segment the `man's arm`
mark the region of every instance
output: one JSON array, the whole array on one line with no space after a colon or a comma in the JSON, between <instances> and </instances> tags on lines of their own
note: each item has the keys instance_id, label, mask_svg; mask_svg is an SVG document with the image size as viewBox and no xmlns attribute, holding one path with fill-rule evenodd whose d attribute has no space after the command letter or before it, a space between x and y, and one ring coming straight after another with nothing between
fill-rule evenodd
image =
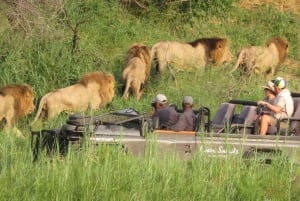
<instances>
[{"instance_id":1,"label":"man's arm","mask_svg":"<svg viewBox=\"0 0 300 201\"><path fill-rule=\"evenodd\" d=\"M178 131L182 131L186 129L187 127L187 117L183 114L182 113L179 117L179 119L176 124L170 127L172 131L173 130Z\"/></svg>"},{"instance_id":2,"label":"man's arm","mask_svg":"<svg viewBox=\"0 0 300 201\"><path fill-rule=\"evenodd\" d=\"M280 112L281 112L282 109L283 108L277 105L270 104L269 102L263 101L258 101L257 104L259 105L263 105L270 110L276 114Z\"/></svg>"}]
</instances>

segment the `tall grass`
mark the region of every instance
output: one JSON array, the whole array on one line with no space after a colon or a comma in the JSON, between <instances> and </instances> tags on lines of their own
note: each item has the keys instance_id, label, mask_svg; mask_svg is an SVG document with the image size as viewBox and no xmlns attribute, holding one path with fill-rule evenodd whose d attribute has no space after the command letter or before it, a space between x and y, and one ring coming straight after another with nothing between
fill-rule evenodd
<instances>
[{"instance_id":1,"label":"tall grass","mask_svg":"<svg viewBox=\"0 0 300 201\"><path fill-rule=\"evenodd\" d=\"M295 200L298 191L296 186L291 183L299 174L297 165L292 162L285 162L281 157L275 158L271 166L262 164L259 159L248 161L243 160L241 156L224 158L212 158L200 153L195 155L192 160L186 161L179 158L173 153L163 155L157 151L155 144L148 146L144 157L133 157L124 153L122 149L115 146L100 146L94 147L89 144L83 145L81 149L71 147L66 157L54 155L51 159L42 154L36 162L32 163L32 158L28 142L17 139L10 135L1 135L1 159L0 196L1 200L123 200L214 200L218 201L229 200Z\"/></svg>"},{"instance_id":2,"label":"tall grass","mask_svg":"<svg viewBox=\"0 0 300 201\"><path fill-rule=\"evenodd\" d=\"M141 100L137 101L131 98L127 101L121 99L120 76L127 48L134 42L142 42L150 46L161 40L191 41L198 38L219 36L229 38L230 48L234 56L243 47L250 45L263 45L270 36L281 35L287 37L290 43L289 61L282 65L277 75L287 77L291 91L298 91L299 73L297 69L299 62L299 18L288 12L279 12L275 8L264 5L254 10L246 10L238 7L238 1L188 1L181 4L162 4L163 1L148 1L148 11L135 9L115 1L101 0L84 0L67 1L53 1L49 4L37 4L37 18L28 18L25 30L10 23L5 16L15 10L8 4L0 1L0 44L0 86L12 83L27 83L33 86L37 98L52 90L73 84L86 72L101 70L113 73L116 79L116 96L111 104L114 110L131 107L143 113L150 112L150 103L157 92L166 94L170 102L180 105L183 96L192 95L195 101L195 107L208 106L214 114L219 104L233 98L255 101L263 97L262 85L267 81L261 76L253 77L246 83L242 83L238 72L231 75L229 71L233 66L235 60L227 66L217 68L213 66L194 72L179 72L174 69L175 81L167 70L162 76L155 76L153 68ZM80 150L71 149L66 157L55 156L51 158L42 155L37 162L33 163L30 142L30 128L28 124L34 117L30 116L19 122L17 126L26 136L25 140L18 139L13 133L0 133L0 200L190 200L297 200L299 196L299 168L293 161L286 163L280 157L270 166L262 165L257 159L246 164L242 157L221 159L208 157L199 153L190 161L184 161L173 155L162 156L155 151L155 145L148 150L144 158L138 158L127 155L118 149L102 146L93 149L89 143ZM58 128L65 122L67 115L63 114L56 119L44 124L44 128ZM83 22L77 28L79 38L76 51L72 50L73 29L79 21ZM98 113L106 112L110 109L102 108ZM25 9L24 17L29 16Z\"/></svg>"}]
</instances>

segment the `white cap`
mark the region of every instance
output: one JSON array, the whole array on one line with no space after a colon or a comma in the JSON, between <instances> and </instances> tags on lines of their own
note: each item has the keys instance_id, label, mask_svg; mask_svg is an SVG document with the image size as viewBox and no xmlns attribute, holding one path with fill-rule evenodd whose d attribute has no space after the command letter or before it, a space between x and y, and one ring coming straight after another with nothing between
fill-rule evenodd
<instances>
[{"instance_id":1,"label":"white cap","mask_svg":"<svg viewBox=\"0 0 300 201\"><path fill-rule=\"evenodd\" d=\"M193 102L193 98L190 96L186 96L184 97L182 102L185 104L191 104L192 106Z\"/></svg>"},{"instance_id":2,"label":"white cap","mask_svg":"<svg viewBox=\"0 0 300 201\"><path fill-rule=\"evenodd\" d=\"M158 103L166 103L167 101L167 97L163 94L157 94L157 95L153 101L153 102Z\"/></svg>"}]
</instances>

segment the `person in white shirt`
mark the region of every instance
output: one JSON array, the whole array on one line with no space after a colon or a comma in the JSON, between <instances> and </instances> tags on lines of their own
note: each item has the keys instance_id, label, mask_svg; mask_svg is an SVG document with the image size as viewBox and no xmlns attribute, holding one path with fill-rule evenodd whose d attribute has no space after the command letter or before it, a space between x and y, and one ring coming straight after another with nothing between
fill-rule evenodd
<instances>
[{"instance_id":1,"label":"person in white shirt","mask_svg":"<svg viewBox=\"0 0 300 201\"><path fill-rule=\"evenodd\" d=\"M290 91L286 88L287 86L287 81L285 80L281 77L277 77L274 81L274 88L276 95L276 97L273 104L270 103L266 101L261 100L256 103L259 105L263 105L268 108L271 112L270 114L263 114L260 119L260 135L266 135L267 133L268 127L271 125L276 125L278 121L282 118L287 118L291 117L294 109L294 104L291 95Z\"/></svg>"}]
</instances>

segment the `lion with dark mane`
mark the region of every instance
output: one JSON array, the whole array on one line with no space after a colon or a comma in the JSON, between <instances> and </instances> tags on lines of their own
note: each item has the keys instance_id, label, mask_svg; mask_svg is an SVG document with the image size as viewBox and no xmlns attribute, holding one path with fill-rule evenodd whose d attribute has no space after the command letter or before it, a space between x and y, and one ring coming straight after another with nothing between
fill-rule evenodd
<instances>
[{"instance_id":1,"label":"lion with dark mane","mask_svg":"<svg viewBox=\"0 0 300 201\"><path fill-rule=\"evenodd\" d=\"M241 67L246 75L251 75L253 72L257 74L261 74L273 76L277 69L285 60L287 56L288 50L288 42L285 38L281 37L275 37L268 40L265 46L250 46L241 50L238 56L238 58L236 63L231 73Z\"/></svg>"},{"instance_id":2,"label":"lion with dark mane","mask_svg":"<svg viewBox=\"0 0 300 201\"><path fill-rule=\"evenodd\" d=\"M151 58L157 62L156 67L156 72L161 73L170 65L172 65L178 69L183 70L190 71L194 69L200 69L204 67L209 64L217 65L230 63L232 56L227 44L227 39L223 38L202 38L188 43L183 43L171 41L165 41L159 42L153 45L151 49Z\"/></svg>"},{"instance_id":3,"label":"lion with dark mane","mask_svg":"<svg viewBox=\"0 0 300 201\"><path fill-rule=\"evenodd\" d=\"M107 73L101 72L93 72L85 74L76 84L64 88L58 89L47 94L42 97L35 118L33 122L38 121L36 120L47 118L48 120L53 118L58 115L62 112L66 112L70 113L75 112L85 112L88 108L93 109L98 109L106 104L110 103L114 96L114 91L115 81L113 75Z\"/></svg>"},{"instance_id":4,"label":"lion with dark mane","mask_svg":"<svg viewBox=\"0 0 300 201\"><path fill-rule=\"evenodd\" d=\"M0 89L0 118L1 120L5 120L5 128L11 128L14 123L19 119L26 116L32 112L33 112L35 107L34 104L34 93L30 85L24 84L11 84L13 85L8 85L1 88Z\"/></svg>"},{"instance_id":5,"label":"lion with dark mane","mask_svg":"<svg viewBox=\"0 0 300 201\"><path fill-rule=\"evenodd\" d=\"M125 85L125 89L123 94L123 98L127 100L130 91L132 92L137 100L139 100L142 94L142 91L145 84L149 78L151 66L150 48L141 43L135 43L128 49L126 59L125 65L122 74L122 79Z\"/></svg>"}]
</instances>

